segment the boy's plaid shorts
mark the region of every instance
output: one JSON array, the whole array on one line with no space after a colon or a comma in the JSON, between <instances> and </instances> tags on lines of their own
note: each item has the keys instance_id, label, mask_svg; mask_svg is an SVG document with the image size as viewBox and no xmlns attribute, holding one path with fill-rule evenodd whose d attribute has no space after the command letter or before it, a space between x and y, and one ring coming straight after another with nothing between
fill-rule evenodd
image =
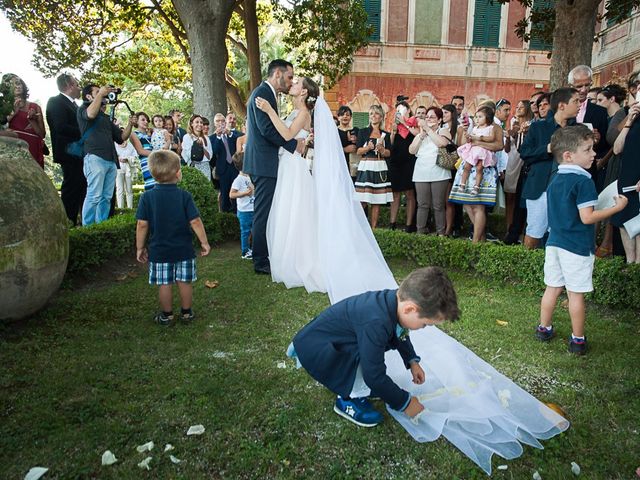
<instances>
[{"instance_id":1,"label":"boy's plaid shorts","mask_svg":"<svg viewBox=\"0 0 640 480\"><path fill-rule=\"evenodd\" d=\"M165 263L153 262L149 262L149 284L154 285L165 285L172 284L176 282L192 282L197 280L196 265L195 258L178 262L169 262Z\"/></svg>"}]
</instances>

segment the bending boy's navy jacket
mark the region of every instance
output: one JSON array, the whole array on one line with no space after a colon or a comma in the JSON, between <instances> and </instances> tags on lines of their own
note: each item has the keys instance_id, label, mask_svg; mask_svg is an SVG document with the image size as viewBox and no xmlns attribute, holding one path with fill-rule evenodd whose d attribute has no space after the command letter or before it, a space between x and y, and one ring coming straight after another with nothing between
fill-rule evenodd
<instances>
[{"instance_id":1,"label":"bending boy's navy jacket","mask_svg":"<svg viewBox=\"0 0 640 480\"><path fill-rule=\"evenodd\" d=\"M300 362L312 377L334 392L344 397L349 396L353 386L358 365L362 368L363 378L373 395L379 397L396 410L401 410L407 406L411 394L396 385L386 373L385 352L390 349L397 349L408 369L410 360L419 360L407 335L402 341L396 334L398 323L396 290L385 290L364 293L343 300L325 310L299 332L293 339L294 348Z\"/></svg>"}]
</instances>

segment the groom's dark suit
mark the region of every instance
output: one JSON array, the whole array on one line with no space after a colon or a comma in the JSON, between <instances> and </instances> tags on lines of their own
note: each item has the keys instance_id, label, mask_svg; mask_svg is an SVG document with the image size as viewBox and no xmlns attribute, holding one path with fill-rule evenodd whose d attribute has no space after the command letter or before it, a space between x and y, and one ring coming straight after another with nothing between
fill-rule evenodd
<instances>
[{"instance_id":1,"label":"groom's dark suit","mask_svg":"<svg viewBox=\"0 0 640 480\"><path fill-rule=\"evenodd\" d=\"M269 270L268 251L266 237L266 226L276 184L278 167L278 150L281 146L294 154L297 144L296 140L285 141L276 129L268 115L256 107L255 98L260 97L268 101L277 112L277 104L272 88L264 81L252 93L248 103L247 116L247 141L245 149L243 171L249 174L254 185L254 193L255 197L252 236L253 242L252 246L254 267L256 271L265 273Z\"/></svg>"},{"instance_id":2,"label":"groom's dark suit","mask_svg":"<svg viewBox=\"0 0 640 480\"><path fill-rule=\"evenodd\" d=\"M86 179L83 172L83 159L69 155L66 151L68 144L80 139L81 135L77 119L77 112L78 106L61 93L49 99L46 108L46 117L50 130L54 162L61 164L63 175L63 180L61 188L61 199L68 217L76 226L78 215L82 209L87 187Z\"/></svg>"}]
</instances>

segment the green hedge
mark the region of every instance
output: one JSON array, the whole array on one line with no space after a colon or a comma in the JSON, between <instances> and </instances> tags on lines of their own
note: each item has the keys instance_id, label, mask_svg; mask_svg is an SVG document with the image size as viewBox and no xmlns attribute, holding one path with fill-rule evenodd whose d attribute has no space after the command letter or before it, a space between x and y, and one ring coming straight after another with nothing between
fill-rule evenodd
<instances>
[{"instance_id":1,"label":"green hedge","mask_svg":"<svg viewBox=\"0 0 640 480\"><path fill-rule=\"evenodd\" d=\"M545 287L543 279L544 250L530 251L521 246L509 246L485 242L477 244L468 241L427 235L407 234L403 232L377 229L374 233L385 257L408 258L420 266L437 265L442 267L475 272L503 282L515 283L530 290L542 292ZM640 264L628 265L621 256L609 259L596 259L593 277L594 292L588 296L592 301L604 305L631 309L640 311Z\"/></svg>"},{"instance_id":2,"label":"green hedge","mask_svg":"<svg viewBox=\"0 0 640 480\"><path fill-rule=\"evenodd\" d=\"M118 256L126 254L134 258L135 250L135 232L136 224L135 213L126 210L102 223L86 227L71 228L69 237L70 247L70 252L67 270L67 276L86 271L101 265ZM235 215L217 213L217 194L212 185L200 172L193 168L183 167L183 179L179 186L192 194L194 201L200 212L210 244L217 244L226 240L239 240L239 228L238 221ZM194 236L194 243L198 240Z\"/></svg>"}]
</instances>

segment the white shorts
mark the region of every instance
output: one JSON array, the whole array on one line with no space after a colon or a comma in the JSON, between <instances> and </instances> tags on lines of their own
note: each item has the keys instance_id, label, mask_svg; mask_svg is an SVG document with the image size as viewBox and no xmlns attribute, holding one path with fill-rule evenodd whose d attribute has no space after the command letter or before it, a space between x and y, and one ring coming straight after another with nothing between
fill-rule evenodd
<instances>
[{"instance_id":1,"label":"white shorts","mask_svg":"<svg viewBox=\"0 0 640 480\"><path fill-rule=\"evenodd\" d=\"M532 200L526 199L527 217L526 235L533 238L540 239L544 236L548 229L547 202L547 196L545 191L538 199Z\"/></svg>"},{"instance_id":2,"label":"white shorts","mask_svg":"<svg viewBox=\"0 0 640 480\"><path fill-rule=\"evenodd\" d=\"M584 256L578 255L558 247L548 246L545 252L544 275L544 281L547 286L552 287L565 287L567 291L578 293L584 293L593 291L592 277L594 265L594 255Z\"/></svg>"}]
</instances>

